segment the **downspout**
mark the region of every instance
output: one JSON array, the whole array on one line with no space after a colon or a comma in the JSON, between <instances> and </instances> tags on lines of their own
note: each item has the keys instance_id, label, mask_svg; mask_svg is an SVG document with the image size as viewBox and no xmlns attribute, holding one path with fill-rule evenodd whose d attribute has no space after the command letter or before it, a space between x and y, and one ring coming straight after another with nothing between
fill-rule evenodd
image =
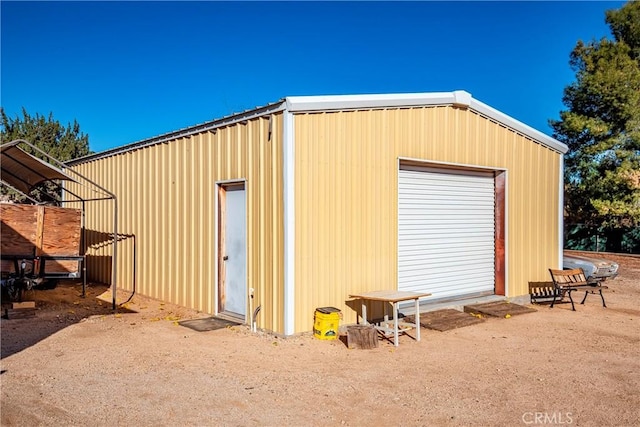
<instances>
[{"instance_id":1,"label":"downspout","mask_svg":"<svg viewBox=\"0 0 640 427\"><path fill-rule=\"evenodd\" d=\"M293 114L289 110L289 102L286 98L283 116L283 191L284 215L284 320L284 335L293 335L295 328L295 267L294 263L295 251L295 206L294 181L295 177L294 162L295 157L294 146L294 119Z\"/></svg>"}]
</instances>

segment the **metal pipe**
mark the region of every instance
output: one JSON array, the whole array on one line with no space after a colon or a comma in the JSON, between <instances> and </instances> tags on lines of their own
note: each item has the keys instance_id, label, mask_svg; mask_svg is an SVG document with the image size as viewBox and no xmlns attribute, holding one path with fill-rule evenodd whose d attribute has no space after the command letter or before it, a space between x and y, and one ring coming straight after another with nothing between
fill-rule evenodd
<instances>
[{"instance_id":1,"label":"metal pipe","mask_svg":"<svg viewBox=\"0 0 640 427\"><path fill-rule=\"evenodd\" d=\"M81 255L83 256L82 265L82 275L83 279L82 290L82 298L86 297L86 287L87 283L86 272L86 238L85 215L85 201L82 201L81 222L81 246L80 244Z\"/></svg>"},{"instance_id":2,"label":"metal pipe","mask_svg":"<svg viewBox=\"0 0 640 427\"><path fill-rule=\"evenodd\" d=\"M133 238L133 278L132 276L133 284L133 294L135 294L137 289L136 290L137 282L137 241L135 234L130 236L134 237Z\"/></svg>"},{"instance_id":3,"label":"metal pipe","mask_svg":"<svg viewBox=\"0 0 640 427\"><path fill-rule=\"evenodd\" d=\"M38 201L21 191L17 189L11 185L3 181L1 181L1 184L9 188L27 198L37 205L43 203Z\"/></svg>"},{"instance_id":4,"label":"metal pipe","mask_svg":"<svg viewBox=\"0 0 640 427\"><path fill-rule=\"evenodd\" d=\"M100 201L111 200L114 198L112 197L104 197L102 198L98 198L84 199L80 199L85 202L96 201ZM77 203L77 201L71 200L69 201L61 201L64 202L73 203Z\"/></svg>"},{"instance_id":5,"label":"metal pipe","mask_svg":"<svg viewBox=\"0 0 640 427\"><path fill-rule=\"evenodd\" d=\"M118 235L117 232L118 220L117 222L118 214L118 207L117 200L114 195L113 201L114 203L114 214L113 233L113 237L114 241L113 244L112 267L112 278L111 282L112 286L112 309L116 311L116 298L117 294L116 290L117 282L117 240Z\"/></svg>"},{"instance_id":6,"label":"metal pipe","mask_svg":"<svg viewBox=\"0 0 640 427\"><path fill-rule=\"evenodd\" d=\"M261 305L260 305L253 311L252 318L251 328L252 332L257 332L256 318L261 309Z\"/></svg>"}]
</instances>

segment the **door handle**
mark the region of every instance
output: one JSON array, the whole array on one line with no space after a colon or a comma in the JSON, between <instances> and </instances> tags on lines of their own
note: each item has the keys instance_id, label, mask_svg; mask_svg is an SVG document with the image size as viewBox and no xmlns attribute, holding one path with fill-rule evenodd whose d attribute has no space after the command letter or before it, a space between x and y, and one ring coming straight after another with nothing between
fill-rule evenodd
<instances>
[{"instance_id":1,"label":"door handle","mask_svg":"<svg viewBox=\"0 0 640 427\"><path fill-rule=\"evenodd\" d=\"M223 257L224 262L225 261L228 260L229 257L226 255L224 256Z\"/></svg>"}]
</instances>

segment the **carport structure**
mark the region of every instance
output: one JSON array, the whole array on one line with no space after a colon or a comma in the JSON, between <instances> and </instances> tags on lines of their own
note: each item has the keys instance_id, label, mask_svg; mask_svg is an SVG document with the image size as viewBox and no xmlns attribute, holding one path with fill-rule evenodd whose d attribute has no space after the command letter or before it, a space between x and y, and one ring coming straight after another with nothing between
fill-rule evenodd
<instances>
[{"instance_id":1,"label":"carport structure","mask_svg":"<svg viewBox=\"0 0 640 427\"><path fill-rule=\"evenodd\" d=\"M85 293L87 279L86 268L86 234L85 221L86 203L91 202L113 200L113 257L111 286L112 290L112 306L115 311L116 305L117 249L117 199L115 195L100 185L79 173L24 139L17 139L0 146L0 180L2 184L27 198L35 205L44 204L29 195L35 190L61 206L67 204L79 204L81 212L81 229L80 258L83 283L83 297ZM84 188L85 197L65 187L62 182L71 182ZM60 193L49 191L42 185L47 182L52 183ZM46 162L33 154L38 154L47 160ZM91 198L85 195L92 194ZM57 257L45 257L53 259Z\"/></svg>"}]
</instances>

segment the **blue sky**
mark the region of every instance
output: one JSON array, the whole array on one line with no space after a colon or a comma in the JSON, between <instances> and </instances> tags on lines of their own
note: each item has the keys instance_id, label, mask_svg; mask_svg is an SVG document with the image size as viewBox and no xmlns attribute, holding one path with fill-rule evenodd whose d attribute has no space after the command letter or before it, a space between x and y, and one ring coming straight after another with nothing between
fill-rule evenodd
<instances>
[{"instance_id":1,"label":"blue sky","mask_svg":"<svg viewBox=\"0 0 640 427\"><path fill-rule=\"evenodd\" d=\"M570 53L577 41L611 36L603 18L606 10L620 7L624 2L180 2L0 2L1 23L1 105L10 116L16 117L24 106L30 114L50 114L65 124L76 119L89 138L92 151L101 151L274 102L286 96L303 95L427 92L466 90L477 99L547 134L552 134L547 122L562 110L562 90L575 76L568 63Z\"/></svg>"}]
</instances>

